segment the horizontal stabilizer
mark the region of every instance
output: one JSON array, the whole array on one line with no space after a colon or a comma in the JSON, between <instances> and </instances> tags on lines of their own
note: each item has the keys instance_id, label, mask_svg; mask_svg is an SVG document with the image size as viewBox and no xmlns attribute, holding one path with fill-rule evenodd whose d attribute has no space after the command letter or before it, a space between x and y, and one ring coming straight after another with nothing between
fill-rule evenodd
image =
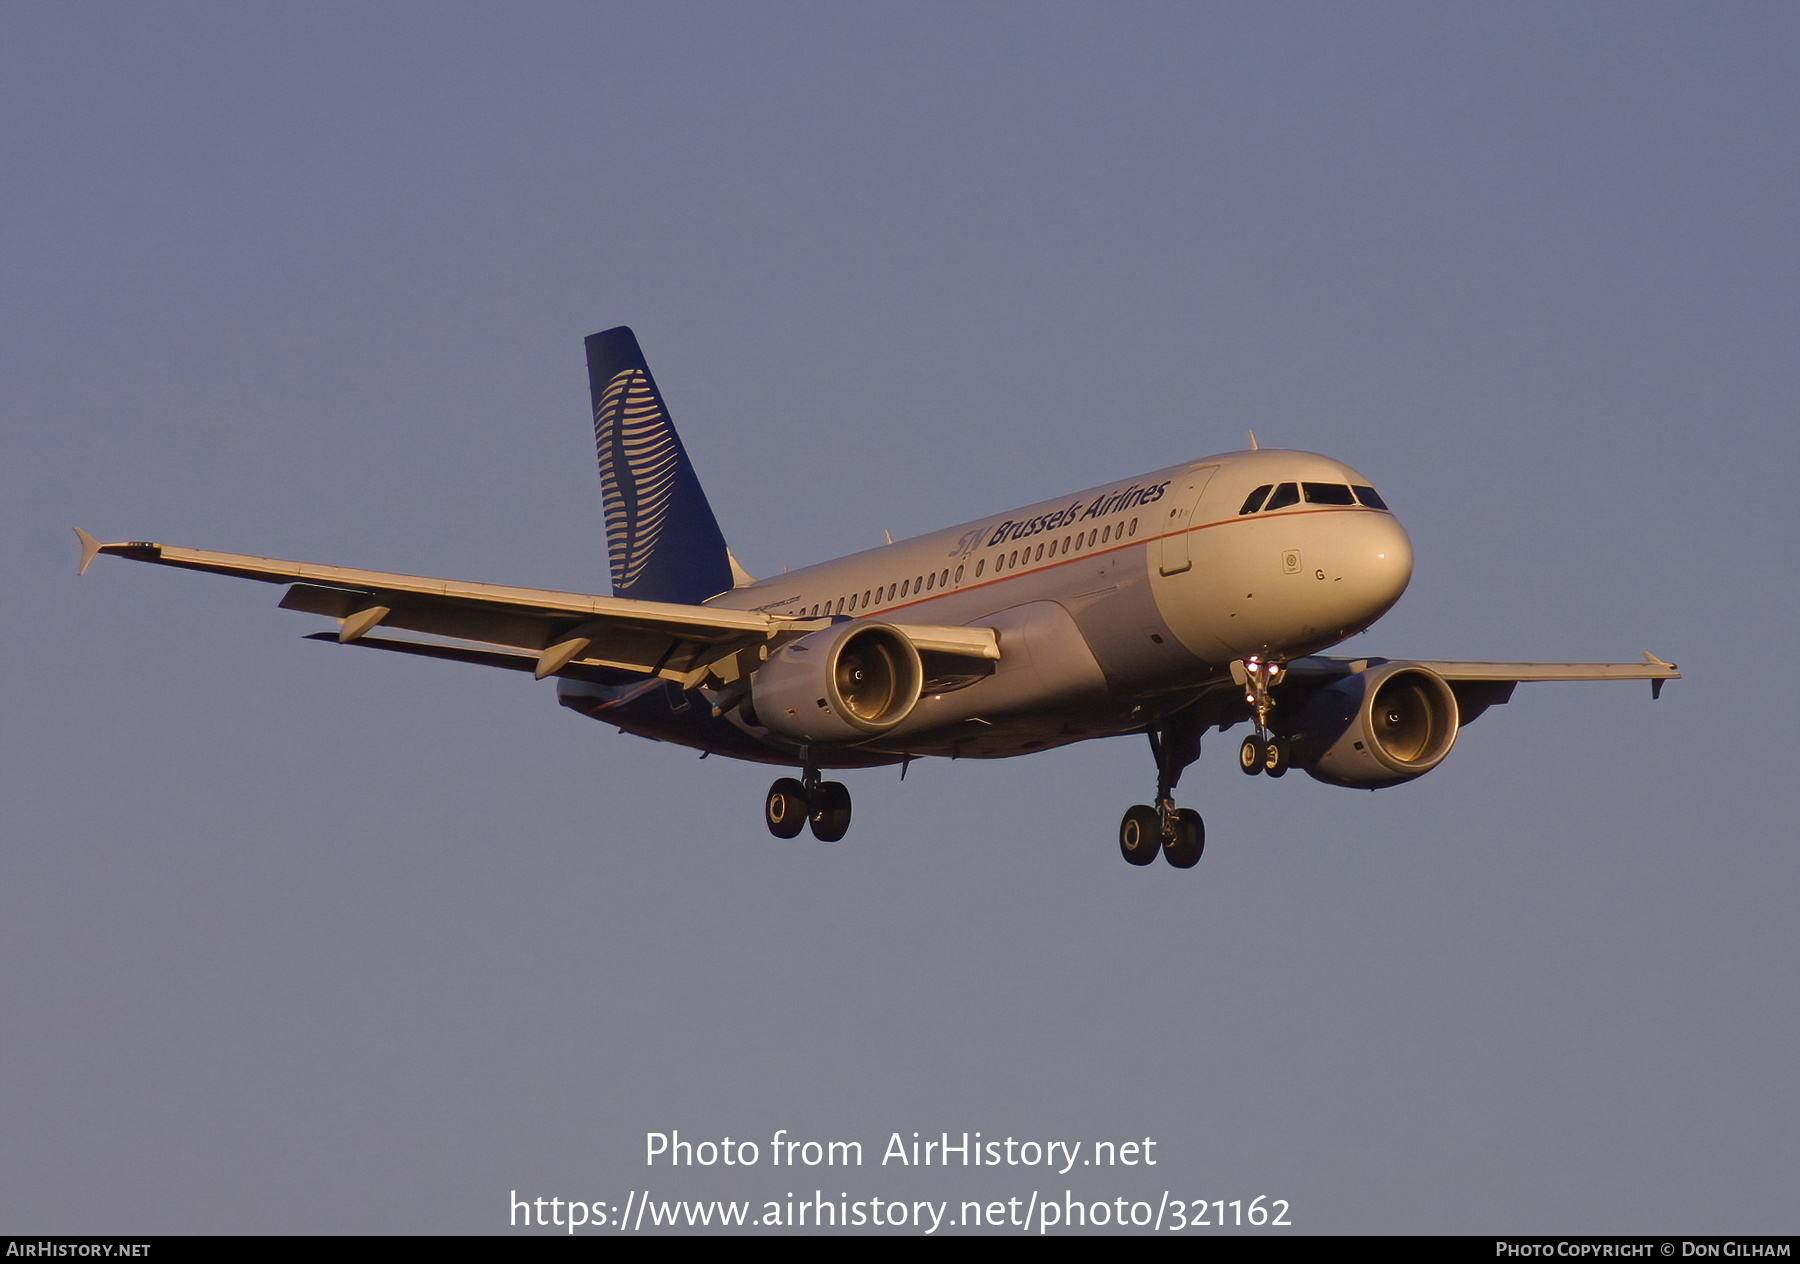
<instances>
[{"instance_id":1,"label":"horizontal stabilizer","mask_svg":"<svg viewBox=\"0 0 1800 1264\"><path fill-rule=\"evenodd\" d=\"M78 565L78 576L83 575L103 547L99 541L78 527L74 529L81 546L81 553Z\"/></svg>"}]
</instances>

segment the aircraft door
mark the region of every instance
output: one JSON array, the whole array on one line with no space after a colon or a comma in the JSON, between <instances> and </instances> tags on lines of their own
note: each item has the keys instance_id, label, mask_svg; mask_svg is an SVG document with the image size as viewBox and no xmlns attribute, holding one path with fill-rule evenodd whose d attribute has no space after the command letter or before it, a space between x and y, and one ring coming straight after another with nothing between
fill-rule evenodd
<instances>
[{"instance_id":1,"label":"aircraft door","mask_svg":"<svg viewBox=\"0 0 1800 1264\"><path fill-rule=\"evenodd\" d=\"M1166 577L1186 572L1191 566L1188 533L1195 523L1199 505L1207 485L1218 468L1215 464L1191 469L1174 480L1165 501L1169 506L1163 521L1160 542L1159 574Z\"/></svg>"}]
</instances>

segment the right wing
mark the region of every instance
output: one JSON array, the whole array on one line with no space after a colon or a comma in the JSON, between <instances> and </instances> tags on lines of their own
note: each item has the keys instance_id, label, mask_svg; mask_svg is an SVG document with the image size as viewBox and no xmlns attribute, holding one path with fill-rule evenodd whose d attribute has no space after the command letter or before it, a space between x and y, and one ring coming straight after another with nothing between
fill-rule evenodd
<instances>
[{"instance_id":1,"label":"right wing","mask_svg":"<svg viewBox=\"0 0 1800 1264\"><path fill-rule=\"evenodd\" d=\"M351 644L379 626L524 651L508 653L372 638L369 646L486 665L532 670L538 678L553 675L584 676L599 668L668 680L691 690L709 679L723 688L743 683L777 644L831 626L832 620L795 618L761 612L634 600L421 577L173 547L149 542L103 543L77 528L82 548L80 573L100 554L290 586L279 606L339 619L338 642ZM989 628L895 625L921 650L963 658L998 659L995 633Z\"/></svg>"}]
</instances>

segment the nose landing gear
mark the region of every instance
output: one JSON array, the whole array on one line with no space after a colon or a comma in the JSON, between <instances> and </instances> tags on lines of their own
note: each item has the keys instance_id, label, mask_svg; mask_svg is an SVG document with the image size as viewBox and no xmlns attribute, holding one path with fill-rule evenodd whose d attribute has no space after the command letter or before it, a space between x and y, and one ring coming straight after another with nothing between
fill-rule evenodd
<instances>
[{"instance_id":1,"label":"nose landing gear","mask_svg":"<svg viewBox=\"0 0 1800 1264\"><path fill-rule=\"evenodd\" d=\"M810 764L803 768L801 779L779 778L771 786L765 801L765 823L773 836L785 839L795 838L809 823L815 839L832 843L841 840L847 832L851 820L852 808L849 792L842 783L820 780L818 769Z\"/></svg>"},{"instance_id":2,"label":"nose landing gear","mask_svg":"<svg viewBox=\"0 0 1800 1264\"><path fill-rule=\"evenodd\" d=\"M1260 738L1248 735L1240 747L1240 769L1249 776L1265 772L1272 777L1281 777L1290 765L1290 748L1287 740L1277 737Z\"/></svg>"},{"instance_id":3,"label":"nose landing gear","mask_svg":"<svg viewBox=\"0 0 1800 1264\"><path fill-rule=\"evenodd\" d=\"M1246 699L1254 708L1255 735L1245 738L1240 748L1240 768L1247 776L1262 773L1278 778L1286 772L1290 764L1290 748L1287 741L1270 733L1268 725L1268 714L1275 704L1269 690L1284 677L1285 670L1280 664L1252 658L1233 665L1241 668L1246 690Z\"/></svg>"}]
</instances>

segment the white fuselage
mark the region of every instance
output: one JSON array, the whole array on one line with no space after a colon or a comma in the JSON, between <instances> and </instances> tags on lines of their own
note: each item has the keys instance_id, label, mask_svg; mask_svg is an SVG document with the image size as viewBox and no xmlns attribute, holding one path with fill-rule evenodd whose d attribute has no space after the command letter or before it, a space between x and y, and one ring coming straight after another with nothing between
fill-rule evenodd
<instances>
[{"instance_id":1,"label":"white fuselage","mask_svg":"<svg viewBox=\"0 0 1800 1264\"><path fill-rule=\"evenodd\" d=\"M1278 449L1221 454L1082 491L756 582L716 597L708 605L796 616L844 617L904 625L983 625L997 629L1003 657L994 675L966 688L925 697L905 723L871 747L918 753L1013 754L1130 727L1238 659L1284 660L1320 651L1367 627L1395 603L1411 579L1412 553L1407 534L1389 510L1369 507L1349 493L1368 481L1349 467L1323 456ZM1285 485L1299 501L1259 512L1240 512L1253 489L1270 487L1269 504Z\"/></svg>"}]
</instances>

